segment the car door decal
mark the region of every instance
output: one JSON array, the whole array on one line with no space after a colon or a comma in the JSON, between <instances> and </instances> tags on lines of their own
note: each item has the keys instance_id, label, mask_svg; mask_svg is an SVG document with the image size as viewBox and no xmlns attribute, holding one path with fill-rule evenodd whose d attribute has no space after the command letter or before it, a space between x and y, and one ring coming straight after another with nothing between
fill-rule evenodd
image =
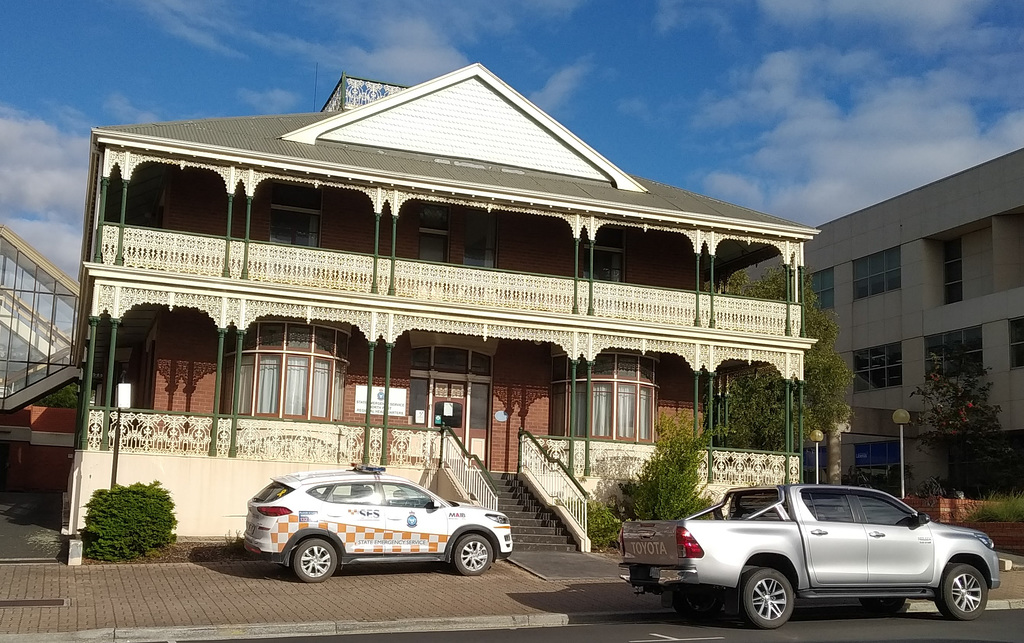
<instances>
[{"instance_id":1,"label":"car door decal","mask_svg":"<svg viewBox=\"0 0 1024 643\"><path fill-rule=\"evenodd\" d=\"M303 528L314 527L335 533L346 546L372 549L362 551L370 553L436 553L442 550L449 537L445 534L438 534L378 529L361 525L327 521L313 522L303 522L296 514L290 514L286 520L280 519L271 534L271 542L278 552L282 552L293 535Z\"/></svg>"}]
</instances>

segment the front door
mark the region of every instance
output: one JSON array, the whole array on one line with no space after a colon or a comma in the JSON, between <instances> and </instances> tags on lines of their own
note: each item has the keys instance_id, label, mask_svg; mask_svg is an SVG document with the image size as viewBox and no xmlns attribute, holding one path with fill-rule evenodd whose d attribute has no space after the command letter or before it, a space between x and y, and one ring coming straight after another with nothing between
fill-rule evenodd
<instances>
[{"instance_id":1,"label":"front door","mask_svg":"<svg viewBox=\"0 0 1024 643\"><path fill-rule=\"evenodd\" d=\"M461 409L458 418L458 422L452 422L450 426L469 451L486 463L486 450L487 428L471 427L469 408L470 404L470 389L474 384L464 381L456 381L434 380L433 393L433 400L435 404L448 402L459 405L455 408Z\"/></svg>"}]
</instances>

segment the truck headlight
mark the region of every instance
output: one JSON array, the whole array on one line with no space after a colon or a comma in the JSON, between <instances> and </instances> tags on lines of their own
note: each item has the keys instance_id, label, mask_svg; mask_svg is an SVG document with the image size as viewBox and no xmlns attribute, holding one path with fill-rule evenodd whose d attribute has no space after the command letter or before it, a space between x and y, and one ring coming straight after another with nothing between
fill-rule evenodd
<instances>
[{"instance_id":1,"label":"truck headlight","mask_svg":"<svg viewBox=\"0 0 1024 643\"><path fill-rule=\"evenodd\" d=\"M990 549L994 549L994 543L992 539L983 533L975 533L974 536L985 546Z\"/></svg>"}]
</instances>

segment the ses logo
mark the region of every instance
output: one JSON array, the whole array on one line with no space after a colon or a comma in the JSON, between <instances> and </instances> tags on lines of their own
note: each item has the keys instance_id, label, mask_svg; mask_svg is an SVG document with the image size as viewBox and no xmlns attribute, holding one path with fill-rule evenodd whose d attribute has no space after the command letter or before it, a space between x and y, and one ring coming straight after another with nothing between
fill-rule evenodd
<instances>
[{"instance_id":1,"label":"ses logo","mask_svg":"<svg viewBox=\"0 0 1024 643\"><path fill-rule=\"evenodd\" d=\"M380 512L376 509L348 509L349 514L354 516L357 515L363 518L367 518L376 519L380 517Z\"/></svg>"},{"instance_id":2,"label":"ses logo","mask_svg":"<svg viewBox=\"0 0 1024 643\"><path fill-rule=\"evenodd\" d=\"M416 526L418 523L418 519L414 513L410 513L406 520L407 526L411 528Z\"/></svg>"}]
</instances>

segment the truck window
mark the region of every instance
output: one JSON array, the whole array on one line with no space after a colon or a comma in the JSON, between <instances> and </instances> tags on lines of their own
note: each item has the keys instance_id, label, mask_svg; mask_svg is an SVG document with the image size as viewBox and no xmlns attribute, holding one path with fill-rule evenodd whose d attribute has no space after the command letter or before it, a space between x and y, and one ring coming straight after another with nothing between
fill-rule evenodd
<instances>
[{"instance_id":1,"label":"truck window","mask_svg":"<svg viewBox=\"0 0 1024 643\"><path fill-rule=\"evenodd\" d=\"M866 523L889 526L904 525L909 525L913 516L905 510L881 498L865 495L858 495Z\"/></svg>"},{"instance_id":2,"label":"truck window","mask_svg":"<svg viewBox=\"0 0 1024 643\"><path fill-rule=\"evenodd\" d=\"M852 510L846 495L839 493L804 491L801 495L804 503L818 521L835 522L855 522Z\"/></svg>"}]
</instances>

